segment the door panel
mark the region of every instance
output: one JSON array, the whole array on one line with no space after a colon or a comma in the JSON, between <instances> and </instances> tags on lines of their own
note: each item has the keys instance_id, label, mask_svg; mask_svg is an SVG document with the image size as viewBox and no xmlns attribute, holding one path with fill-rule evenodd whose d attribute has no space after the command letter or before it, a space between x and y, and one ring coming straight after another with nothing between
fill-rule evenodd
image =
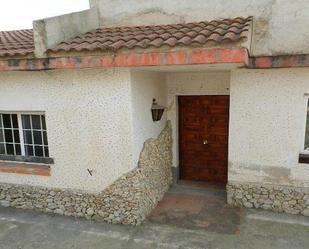
<instances>
[{"instance_id":1,"label":"door panel","mask_svg":"<svg viewBox=\"0 0 309 249\"><path fill-rule=\"evenodd\" d=\"M227 182L228 148L229 100L229 96L225 95L213 96L178 96L179 106L179 144L180 166L180 178L186 180L192 180L216 182Z\"/></svg>"}]
</instances>

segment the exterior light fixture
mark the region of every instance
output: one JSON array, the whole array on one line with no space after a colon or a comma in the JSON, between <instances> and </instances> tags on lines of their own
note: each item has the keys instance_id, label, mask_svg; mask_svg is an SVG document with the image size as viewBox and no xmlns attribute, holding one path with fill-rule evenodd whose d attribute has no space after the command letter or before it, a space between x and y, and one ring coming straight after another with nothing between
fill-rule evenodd
<instances>
[{"instance_id":1,"label":"exterior light fixture","mask_svg":"<svg viewBox=\"0 0 309 249\"><path fill-rule=\"evenodd\" d=\"M164 112L164 107L157 104L156 99L153 99L152 107L151 108L152 118L154 122L156 121L160 121Z\"/></svg>"}]
</instances>

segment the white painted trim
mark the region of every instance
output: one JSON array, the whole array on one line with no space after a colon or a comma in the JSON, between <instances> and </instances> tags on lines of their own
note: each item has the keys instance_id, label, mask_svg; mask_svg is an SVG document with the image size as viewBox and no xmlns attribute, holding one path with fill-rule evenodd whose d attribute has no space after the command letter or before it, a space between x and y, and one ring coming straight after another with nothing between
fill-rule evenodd
<instances>
[{"instance_id":1,"label":"white painted trim","mask_svg":"<svg viewBox=\"0 0 309 249\"><path fill-rule=\"evenodd\" d=\"M31 133L32 139L32 143L33 155L36 156L34 142L33 127L31 114L30 116L30 129L32 132ZM22 128L23 130L23 127Z\"/></svg>"},{"instance_id":2,"label":"white painted trim","mask_svg":"<svg viewBox=\"0 0 309 249\"><path fill-rule=\"evenodd\" d=\"M302 150L302 153L307 154L309 154L309 149L307 148L306 150L305 146L306 132L307 118L309 98L309 94L306 93L304 94L305 98L304 113L305 117L304 128L303 132L302 147L301 146Z\"/></svg>"},{"instance_id":3,"label":"white painted trim","mask_svg":"<svg viewBox=\"0 0 309 249\"><path fill-rule=\"evenodd\" d=\"M23 114L28 115L34 114L32 115L45 115L45 112L43 111L10 111L0 110L0 113L7 114L18 114L16 115L21 114L19 115Z\"/></svg>"},{"instance_id":4,"label":"white painted trim","mask_svg":"<svg viewBox=\"0 0 309 249\"><path fill-rule=\"evenodd\" d=\"M23 135L24 130L30 130L32 135L32 143L31 145L33 149L33 156L37 156L35 152L35 146L42 146L43 153L43 157L45 157L45 147L49 149L48 145L45 146L44 142L43 133L43 131L48 132L45 130L43 130L42 119L42 115L46 116L45 115L45 112L28 112L0 111L1 114L10 114L11 123L13 127L12 116L13 115L17 115L18 126L18 130L20 139L21 154L22 156L26 156L25 149L25 145L29 144L26 144L24 138L24 133ZM33 129L32 120L31 115L40 115L40 120L41 130L35 129ZM30 129L24 129L22 122L22 115L30 115ZM34 136L33 131L41 131L42 140L42 144L34 144ZM14 149L14 155L16 155L15 143L15 139L13 129L12 130L13 141ZM5 139L4 128L3 131L4 143L6 142ZM7 155L7 151L6 146L4 146L5 150L5 154ZM4 127L3 123L3 119L2 122L2 127Z\"/></svg>"},{"instance_id":5,"label":"white painted trim","mask_svg":"<svg viewBox=\"0 0 309 249\"><path fill-rule=\"evenodd\" d=\"M16 155L16 147L15 138L14 129L12 115L10 115L10 121L12 128L11 130L12 136L13 145L14 155Z\"/></svg>"},{"instance_id":6,"label":"white painted trim","mask_svg":"<svg viewBox=\"0 0 309 249\"><path fill-rule=\"evenodd\" d=\"M3 118L1 118L1 122L3 134L3 141L5 145L6 142L4 128ZM7 150L6 146L4 146L5 152L5 154L7 154Z\"/></svg>"},{"instance_id":7,"label":"white painted trim","mask_svg":"<svg viewBox=\"0 0 309 249\"><path fill-rule=\"evenodd\" d=\"M40 115L40 119L41 133L41 139L43 151L43 157L47 156L45 154L45 152L44 139L43 135L44 136L43 128L42 115ZM34 145L34 140L33 143Z\"/></svg>"},{"instance_id":8,"label":"white painted trim","mask_svg":"<svg viewBox=\"0 0 309 249\"><path fill-rule=\"evenodd\" d=\"M24 138L23 134L22 123L21 114L17 114L19 131L20 142L21 152L22 155L25 156Z\"/></svg>"}]
</instances>

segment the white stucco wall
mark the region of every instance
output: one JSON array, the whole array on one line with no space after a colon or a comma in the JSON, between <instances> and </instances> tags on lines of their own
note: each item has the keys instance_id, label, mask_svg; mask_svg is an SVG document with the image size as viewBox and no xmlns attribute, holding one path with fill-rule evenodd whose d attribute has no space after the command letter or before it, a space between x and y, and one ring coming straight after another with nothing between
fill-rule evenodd
<instances>
[{"instance_id":1,"label":"white stucco wall","mask_svg":"<svg viewBox=\"0 0 309 249\"><path fill-rule=\"evenodd\" d=\"M137 25L160 24L178 23L194 21L212 20L219 18L231 18L239 16L254 16L254 31L251 55L258 55L284 54L295 53L309 53L309 24L309 0L297 0L293 1L289 0L219 0L196 0L192 1L184 0L125 0L90 0L91 7L96 6L100 7L101 25Z\"/></svg>"},{"instance_id":2,"label":"white stucco wall","mask_svg":"<svg viewBox=\"0 0 309 249\"><path fill-rule=\"evenodd\" d=\"M306 112L306 98L305 94L309 94L309 71L305 69L282 69L260 70L235 69L231 72L183 72L167 73L136 71L130 71L126 69L97 69L95 70L77 70L34 72L9 72L0 74L0 111L44 111L46 115L50 154L56 161L51 167L51 177L46 177L4 173L0 173L0 182L36 185L50 187L69 188L94 192L101 191L120 176L137 166L139 155L145 140L158 135L162 129L167 119L171 120L173 131L173 165L178 167L178 116L177 95L221 95L230 94L229 175L229 181L273 183L300 186L309 186L309 167L305 164L298 164L298 154L303 150ZM153 98L156 98L159 104L168 107L161 122L152 122L150 110ZM93 176L88 175L87 168L93 170Z\"/></svg>"},{"instance_id":3,"label":"white stucco wall","mask_svg":"<svg viewBox=\"0 0 309 249\"><path fill-rule=\"evenodd\" d=\"M152 138L156 138L163 129L166 123L166 111L165 111L161 120L157 122L153 122L151 114L152 99L155 98L159 105L166 106L166 94L167 92L165 79L165 75L161 73L156 72L138 71L132 71L131 76L131 83L132 105L133 145L133 165L137 165L138 159L144 143L147 139Z\"/></svg>"},{"instance_id":4,"label":"white stucco wall","mask_svg":"<svg viewBox=\"0 0 309 249\"><path fill-rule=\"evenodd\" d=\"M132 168L132 138L131 115L130 72L126 70L113 69L107 70L84 70L33 72L13 72L0 74L0 111L45 111L50 152L50 156L54 158L55 162L51 167L51 176L47 177L0 173L0 182L36 185L50 187L69 188L94 192L100 191L110 184L123 174ZM93 176L88 175L87 168L93 170Z\"/></svg>"},{"instance_id":5,"label":"white stucco wall","mask_svg":"<svg viewBox=\"0 0 309 249\"><path fill-rule=\"evenodd\" d=\"M179 164L178 147L178 102L177 97L181 95L229 95L230 81L230 72L210 72L182 73L167 73L168 101L168 107L167 118L171 121L173 132L173 166L177 168Z\"/></svg>"},{"instance_id":6,"label":"white stucco wall","mask_svg":"<svg viewBox=\"0 0 309 249\"><path fill-rule=\"evenodd\" d=\"M282 69L260 70L243 70L236 70L231 73L230 112L229 163L229 181L252 182L262 182L267 183L300 186L309 186L309 169L308 164L299 164L298 159L299 153L304 149L304 142L306 111L306 99L305 94L309 94L309 69Z\"/></svg>"}]
</instances>

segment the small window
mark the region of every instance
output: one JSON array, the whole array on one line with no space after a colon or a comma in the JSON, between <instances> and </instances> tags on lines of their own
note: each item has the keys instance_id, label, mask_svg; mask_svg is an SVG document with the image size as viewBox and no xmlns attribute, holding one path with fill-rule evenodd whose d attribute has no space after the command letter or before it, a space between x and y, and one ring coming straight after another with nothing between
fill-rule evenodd
<instances>
[{"instance_id":1,"label":"small window","mask_svg":"<svg viewBox=\"0 0 309 249\"><path fill-rule=\"evenodd\" d=\"M306 125L305 140L305 150L308 150L309 152L309 100L308 98L307 106L307 110Z\"/></svg>"},{"instance_id":2,"label":"small window","mask_svg":"<svg viewBox=\"0 0 309 249\"><path fill-rule=\"evenodd\" d=\"M44 115L32 114L12 114L0 113L0 155L13 155L17 156L19 155L23 156L36 157L49 157L49 153L47 135L45 117Z\"/></svg>"}]
</instances>

